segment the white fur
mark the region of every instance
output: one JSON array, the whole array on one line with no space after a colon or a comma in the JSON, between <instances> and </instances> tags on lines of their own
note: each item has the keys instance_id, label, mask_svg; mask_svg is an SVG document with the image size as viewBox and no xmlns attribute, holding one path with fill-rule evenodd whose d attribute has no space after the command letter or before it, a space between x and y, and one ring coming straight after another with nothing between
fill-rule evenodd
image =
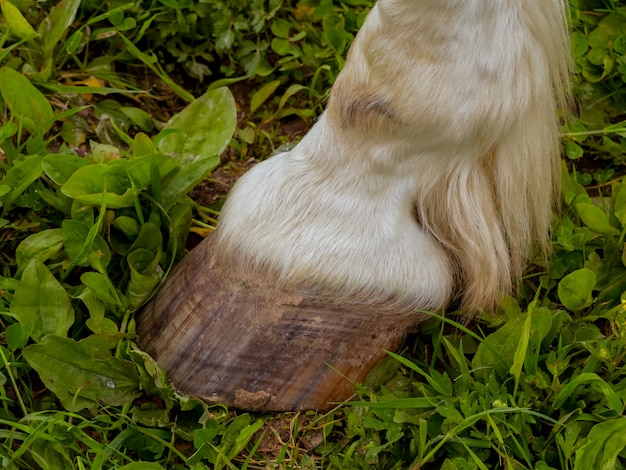
<instances>
[{"instance_id":1,"label":"white fur","mask_svg":"<svg viewBox=\"0 0 626 470\"><path fill-rule=\"evenodd\" d=\"M242 177L231 193L222 212L216 236L216 254L240 279L263 274L278 287L297 288L314 295L340 298L345 301L384 305L394 309L437 309L459 295L468 312L494 307L503 293L512 290L512 280L520 276L534 245L546 250L559 173L557 106L563 101L567 87L569 53L563 0L379 0L368 16L351 49L346 65L333 87L327 110L303 140L293 150L262 162Z\"/></svg>"}]
</instances>

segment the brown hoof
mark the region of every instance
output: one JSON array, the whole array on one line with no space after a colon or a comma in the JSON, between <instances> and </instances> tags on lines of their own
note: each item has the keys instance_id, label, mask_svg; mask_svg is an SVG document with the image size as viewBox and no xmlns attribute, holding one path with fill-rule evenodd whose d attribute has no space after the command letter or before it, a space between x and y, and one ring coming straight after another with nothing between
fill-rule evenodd
<instances>
[{"instance_id":1,"label":"brown hoof","mask_svg":"<svg viewBox=\"0 0 626 470\"><path fill-rule=\"evenodd\" d=\"M385 355L384 350L398 350L407 335L423 317L413 313L390 313L381 309L316 301L296 293L287 293L265 285L228 279L223 270L212 259L212 241L210 236L180 262L158 293L137 318L138 341L143 350L151 354L166 371L171 382L180 392L214 403L220 403L237 408L258 411L328 409L335 403L349 399L354 392L354 383L362 382L369 371Z\"/></svg>"}]
</instances>

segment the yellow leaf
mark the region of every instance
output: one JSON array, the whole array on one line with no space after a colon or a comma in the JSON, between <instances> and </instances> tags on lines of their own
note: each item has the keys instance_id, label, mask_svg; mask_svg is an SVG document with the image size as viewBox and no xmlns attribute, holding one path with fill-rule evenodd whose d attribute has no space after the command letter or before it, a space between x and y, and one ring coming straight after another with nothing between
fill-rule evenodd
<instances>
[{"instance_id":1,"label":"yellow leaf","mask_svg":"<svg viewBox=\"0 0 626 470\"><path fill-rule=\"evenodd\" d=\"M209 234L213 232L215 230L212 228L208 228L192 227L191 229L190 227L190 232L196 233L204 238L206 238Z\"/></svg>"},{"instance_id":2,"label":"yellow leaf","mask_svg":"<svg viewBox=\"0 0 626 470\"><path fill-rule=\"evenodd\" d=\"M102 87L106 86L104 81L93 76L91 76L87 78L87 79L75 82L73 83L79 85L83 85L91 87Z\"/></svg>"}]
</instances>

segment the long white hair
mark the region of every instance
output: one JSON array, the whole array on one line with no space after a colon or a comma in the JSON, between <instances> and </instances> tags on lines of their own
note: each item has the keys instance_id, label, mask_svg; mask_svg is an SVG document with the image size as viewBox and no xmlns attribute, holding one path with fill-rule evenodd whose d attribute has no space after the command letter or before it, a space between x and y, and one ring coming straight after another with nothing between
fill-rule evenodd
<instances>
[{"instance_id":1,"label":"long white hair","mask_svg":"<svg viewBox=\"0 0 626 470\"><path fill-rule=\"evenodd\" d=\"M291 151L266 160L244 175L230 194L221 214L215 245L217 262L229 267L232 277L243 282L269 282L278 288L296 289L304 295L403 311L413 309L438 309L459 297L467 313L495 307L503 294L511 291L534 249L547 250L550 223L559 189L559 141L558 108L563 105L568 92L569 54L564 0L379 0L368 16L331 91L327 109L304 139Z\"/></svg>"}]
</instances>

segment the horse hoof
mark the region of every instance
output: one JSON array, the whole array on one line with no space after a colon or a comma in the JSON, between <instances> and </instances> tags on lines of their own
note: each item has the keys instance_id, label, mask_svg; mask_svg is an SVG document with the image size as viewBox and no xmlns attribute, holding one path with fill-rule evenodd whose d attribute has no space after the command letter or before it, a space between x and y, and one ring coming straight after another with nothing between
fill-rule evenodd
<instances>
[{"instance_id":1,"label":"horse hoof","mask_svg":"<svg viewBox=\"0 0 626 470\"><path fill-rule=\"evenodd\" d=\"M244 281L229 278L226 268L216 264L212 255L212 240L210 236L179 263L158 293L137 317L138 344L164 368L173 386L180 392L209 402L252 411L324 410L353 396L355 383L362 382L372 367L385 356L385 350L397 350L411 331L424 317L412 312L396 313L380 308L309 298L301 293L280 291L266 282Z\"/></svg>"}]
</instances>

